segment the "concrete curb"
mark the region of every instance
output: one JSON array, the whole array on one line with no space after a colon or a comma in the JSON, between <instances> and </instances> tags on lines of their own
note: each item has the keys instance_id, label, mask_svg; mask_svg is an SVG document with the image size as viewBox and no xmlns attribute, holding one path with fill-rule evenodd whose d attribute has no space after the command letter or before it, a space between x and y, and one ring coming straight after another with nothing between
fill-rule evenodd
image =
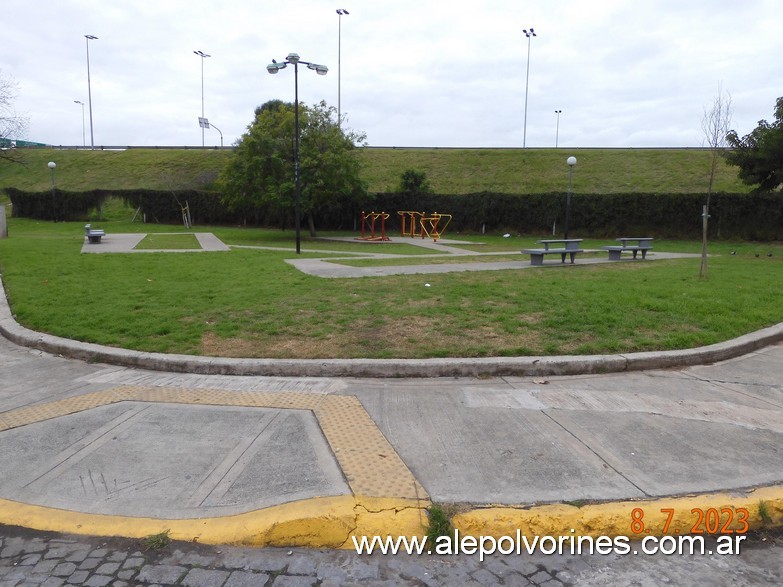
<instances>
[{"instance_id":1,"label":"concrete curb","mask_svg":"<svg viewBox=\"0 0 783 587\"><path fill-rule=\"evenodd\" d=\"M582 537L601 538L604 542L624 537L632 541L643 541L646 537L683 536L743 537L746 533L769 529L768 520L783 518L783 486L776 485L744 491L579 505L555 504L532 506L493 506L466 508L452 517L451 549L458 543L466 554L497 554L484 549L508 549L512 540L522 555L527 547L520 540L524 536L529 547L556 550L558 546L566 552ZM428 501L350 496L337 496L308 499L231 516L189 519L160 519L80 513L0 499L0 523L39 530L88 535L142 538L165 532L173 539L211 544L352 549L365 538L369 542L375 537L407 538L426 535ZM428 544L430 553L451 554L436 550L436 545Z\"/></svg>"},{"instance_id":2,"label":"concrete curb","mask_svg":"<svg viewBox=\"0 0 783 587\"><path fill-rule=\"evenodd\" d=\"M607 355L413 359L242 359L141 352L81 342L33 331L18 324L11 313L3 285L0 279L0 334L16 344L73 359L149 370L199 374L312 377L366 377L370 378L417 377L548 376L592 374L681 367L718 362L752 352L783 340L783 323L716 344L692 349Z\"/></svg>"}]
</instances>

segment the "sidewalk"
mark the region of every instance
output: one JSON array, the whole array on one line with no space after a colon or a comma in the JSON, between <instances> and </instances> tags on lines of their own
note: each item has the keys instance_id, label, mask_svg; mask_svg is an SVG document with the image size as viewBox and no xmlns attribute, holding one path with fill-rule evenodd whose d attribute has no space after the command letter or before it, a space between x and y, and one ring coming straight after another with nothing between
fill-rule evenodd
<instances>
[{"instance_id":1,"label":"sidewalk","mask_svg":"<svg viewBox=\"0 0 783 587\"><path fill-rule=\"evenodd\" d=\"M530 372L499 372L472 378L473 361L414 362L416 378L384 378L375 361L286 361L277 376L270 362L261 362L265 375L253 375L253 362L155 355L152 369L140 368L151 355L138 352L118 364L104 363L118 351L51 338L22 328L11 317L3 294L0 299L0 363L3 367L0 400L0 523L76 533L138 537L169 530L173 538L203 542L351 548L350 536L421 534L430 504L462 504L453 522L465 534L503 536L519 530L528 535L631 535L632 511L642 512L646 532L661 533L664 507L676 510L669 530L687 533L698 523L693 510L747 508L750 528L760 525L759 502L778 521L783 510L783 349L780 325L710 350L617 356L625 367L613 373L595 373L609 358L530 358ZM693 364L706 357L735 357L708 365ZM58 350L78 349L78 360L57 355ZM628 372L629 365L650 367Z\"/></svg>"}]
</instances>

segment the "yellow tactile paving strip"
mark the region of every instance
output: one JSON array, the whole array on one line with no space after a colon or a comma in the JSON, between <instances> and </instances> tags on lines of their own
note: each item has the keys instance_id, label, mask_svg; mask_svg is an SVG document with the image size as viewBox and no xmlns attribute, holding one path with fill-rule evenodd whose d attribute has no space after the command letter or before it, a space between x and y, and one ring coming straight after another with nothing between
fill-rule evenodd
<instances>
[{"instance_id":1,"label":"yellow tactile paving strip","mask_svg":"<svg viewBox=\"0 0 783 587\"><path fill-rule=\"evenodd\" d=\"M89 393L52 402L38 404L0 413L0 432L6 430L119 402L126 401L253 407L261 408L309 410L313 412L355 496L392 497L427 501L427 493L377 427L357 398L353 396L321 395L301 393L239 392L214 389L188 389L161 387L121 386L102 391Z\"/></svg>"}]
</instances>

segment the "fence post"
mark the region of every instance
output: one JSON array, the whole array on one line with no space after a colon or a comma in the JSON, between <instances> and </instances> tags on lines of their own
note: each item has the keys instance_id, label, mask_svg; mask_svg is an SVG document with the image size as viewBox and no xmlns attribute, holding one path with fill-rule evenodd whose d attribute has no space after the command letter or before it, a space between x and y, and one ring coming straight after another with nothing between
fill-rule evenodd
<instances>
[{"instance_id":1,"label":"fence post","mask_svg":"<svg viewBox=\"0 0 783 587\"><path fill-rule=\"evenodd\" d=\"M6 205L0 205L0 238L8 238L8 233L6 215Z\"/></svg>"}]
</instances>

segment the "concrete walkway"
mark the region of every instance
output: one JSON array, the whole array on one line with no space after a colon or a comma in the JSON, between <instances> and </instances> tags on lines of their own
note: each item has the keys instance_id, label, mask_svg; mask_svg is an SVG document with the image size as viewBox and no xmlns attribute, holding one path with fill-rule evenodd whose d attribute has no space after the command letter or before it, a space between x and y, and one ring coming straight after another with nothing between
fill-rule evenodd
<instances>
[{"instance_id":1,"label":"concrete walkway","mask_svg":"<svg viewBox=\"0 0 783 587\"><path fill-rule=\"evenodd\" d=\"M783 514L783 324L700 350L587 357L543 357L416 361L348 360L276 361L162 355L106 348L33 332L16 323L0 288L0 472L0 523L76 533L138 537L169 530L173 538L208 543L350 547L350 537L422 534L432 503L462 504L452 523L462 532L477 535L631 535L641 512L645 534L660 534L666 521L660 510L674 510L668 533L691 533L699 524L695 512L715 511L727 532L763 526L759 502L779 521Z\"/></svg>"}]
</instances>

